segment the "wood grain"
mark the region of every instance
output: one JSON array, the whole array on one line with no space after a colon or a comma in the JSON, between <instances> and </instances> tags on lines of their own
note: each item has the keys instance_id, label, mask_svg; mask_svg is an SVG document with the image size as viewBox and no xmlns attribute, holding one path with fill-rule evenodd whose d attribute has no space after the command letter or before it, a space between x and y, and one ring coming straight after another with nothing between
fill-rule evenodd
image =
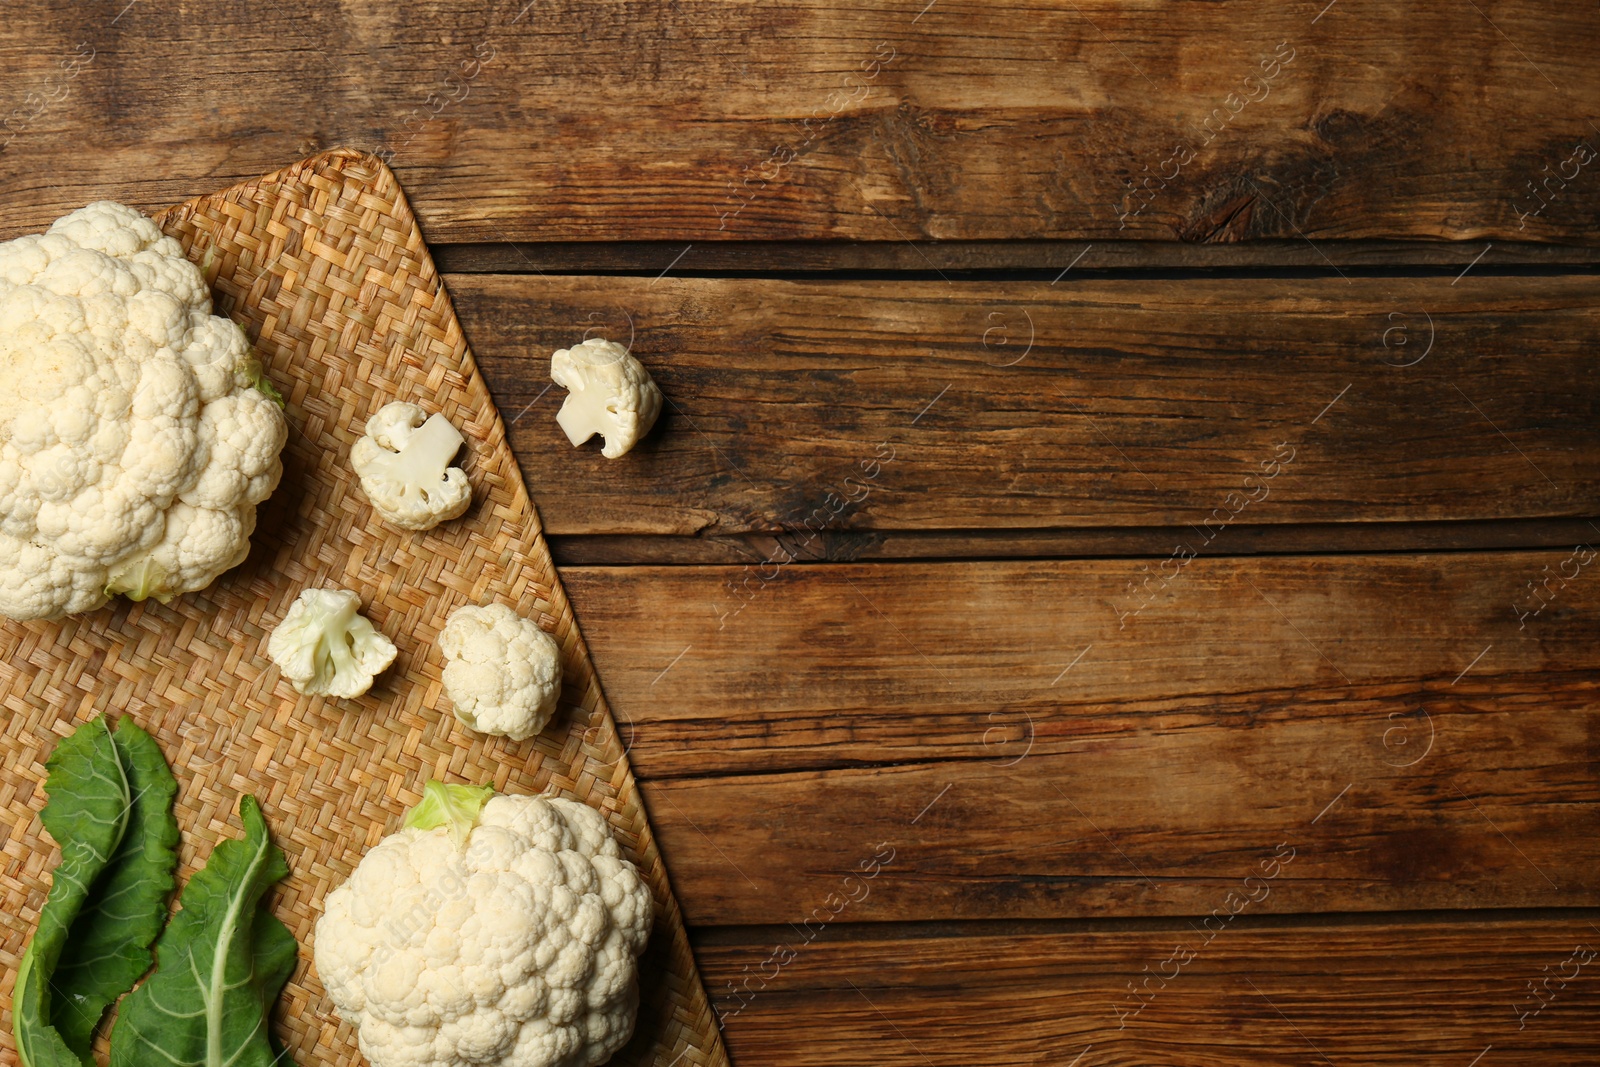
<instances>
[{"instance_id":1,"label":"wood grain","mask_svg":"<svg viewBox=\"0 0 1600 1067\"><path fill-rule=\"evenodd\" d=\"M1528 688L1600 668L1600 581L1591 562L1570 583L1551 576L1550 606L1536 616L1528 583L1577 568L1567 551L1194 559L1163 589L1160 578L1173 569L1151 559L808 565L756 569L713 567L568 567L562 574L617 715L639 733L631 758L643 778L835 768L930 759L1005 760L1018 755L1022 711L1062 720L1088 716L1109 726L1121 715L1154 715L1161 707L1206 709L1221 700L1281 707L1286 694L1365 690L1411 709L1480 684ZM1034 751L1076 743L1067 727L1044 724L1034 731Z\"/></svg>"},{"instance_id":2,"label":"wood grain","mask_svg":"<svg viewBox=\"0 0 1600 1067\"><path fill-rule=\"evenodd\" d=\"M1599 510L1600 365L1591 356L1600 328L1600 278L1472 278L1442 279L1269 280L1049 283L794 282L754 280L451 276L452 293L551 534L711 535L824 527L860 531L1198 524L1249 489L1284 443L1293 458L1262 500L1238 512L1241 524L1388 522L1594 516ZM669 397L659 430L614 464L567 444L553 418L564 393L548 389L548 354L595 334L629 341ZM836 507L829 492L856 499Z\"/></svg>"},{"instance_id":3,"label":"wood grain","mask_svg":"<svg viewBox=\"0 0 1600 1067\"><path fill-rule=\"evenodd\" d=\"M1372 690L1417 707L1481 683L1534 688L1547 680L1600 668L1600 587L1593 560L1569 583L1554 574L1579 568L1569 549L1552 552L1479 552L1331 557L1196 558L1163 585L1173 567L1148 558L788 566L776 569L669 566L565 569L562 573L617 716L639 731L631 761L645 778L836 768L918 760L1007 760L1021 753L1016 733L1022 710L1065 718L1152 714L1164 702L1201 708L1223 698L1282 706L1283 694ZM1073 736L1038 728L1034 745L1072 744ZM1528 583L1552 580L1541 614ZM1002 731L988 732L1002 720L1001 709L1018 709Z\"/></svg>"},{"instance_id":4,"label":"wood grain","mask_svg":"<svg viewBox=\"0 0 1600 1067\"><path fill-rule=\"evenodd\" d=\"M1264 926L1242 914L1209 939L1185 922L1162 928L974 933L958 927L903 931L834 926L807 943L803 931L780 928L702 938L696 948L736 1062L774 1067L944 1067L1171 1065L1178 1067L1443 1064L1465 1067L1474 1062L1536 1067L1594 1060L1600 986L1591 957L1600 940L1592 912L1566 918L1481 920L1462 916L1333 927ZM1548 979L1547 1006L1523 1020L1517 1014L1537 1006L1526 985ZM1177 945L1194 953L1171 980L1174 949ZM1151 978L1141 1002L1126 988Z\"/></svg>"},{"instance_id":5,"label":"wood grain","mask_svg":"<svg viewBox=\"0 0 1600 1067\"><path fill-rule=\"evenodd\" d=\"M1127 586L1160 567L1150 560L791 565L769 584L743 587L739 568L567 568L563 574L625 736L687 916L699 924L796 922L880 840L898 848L903 877L872 896L855 920L1193 914L1278 841L1311 841L1271 910L1325 911L1592 904L1600 825L1600 595L1592 553L1536 552L1194 559L1140 611ZM1546 607L1532 615L1527 583L1564 569L1576 580L1552 579Z\"/></svg>"},{"instance_id":6,"label":"wood grain","mask_svg":"<svg viewBox=\"0 0 1600 1067\"><path fill-rule=\"evenodd\" d=\"M1263 0L1138 6L1107 0L1005 2L796 0L788 4L694 0L655 5L567 0L382 5L293 2L253 7L213 0L181 6L101 1L9 9L0 37L7 77L0 120L10 121L0 174L0 235L20 234L96 197L160 207L341 144L390 150L432 241L1079 238L1199 242L1421 238L1592 242L1600 210L1600 179L1570 160L1576 142L1599 143L1588 108L1600 87L1600 20L1590 8L1544 0L1395 6L1372 0L1284 5ZM92 54L64 79L63 60Z\"/></svg>"}]
</instances>

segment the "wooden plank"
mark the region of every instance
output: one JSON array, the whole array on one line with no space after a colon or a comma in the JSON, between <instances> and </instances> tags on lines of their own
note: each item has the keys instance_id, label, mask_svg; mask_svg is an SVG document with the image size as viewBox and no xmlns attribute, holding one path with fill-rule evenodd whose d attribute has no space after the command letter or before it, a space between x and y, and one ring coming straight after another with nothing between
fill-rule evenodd
<instances>
[{"instance_id":1,"label":"wooden plank","mask_svg":"<svg viewBox=\"0 0 1600 1067\"><path fill-rule=\"evenodd\" d=\"M429 0L382 10L301 0L259 8L208 0L178 7L104 0L10 10L0 35L6 77L0 234L21 233L93 198L112 197L148 207L176 202L342 143L391 151L432 241L1007 238L1215 242L1357 239L1593 241L1600 185L1574 145L1600 142L1588 119L1599 85L1600 20L1590 8L1544 0L1397 7L1378 0L1344 0L1333 9L1256 0L1151 6L1104 0L947 0L930 9L924 0L799 0L786 4L692 0L648 6L566 0L465 5Z\"/></svg>"},{"instance_id":2,"label":"wooden plank","mask_svg":"<svg viewBox=\"0 0 1600 1067\"><path fill-rule=\"evenodd\" d=\"M1328 557L1196 558L1180 568L1147 559L815 565L754 569L715 567L565 568L563 574L616 714L639 731L633 764L648 778L830 768L931 759L991 760L1016 755L1012 741L997 749L990 712L1001 707L1053 718L1139 714L1168 703L1202 710L1228 698L1282 706L1283 695L1365 687L1411 708L1480 683L1529 687L1600 667L1600 588L1593 561L1564 581L1586 556L1565 551ZM1072 745L1073 736L1047 727L1034 730L1035 746Z\"/></svg>"},{"instance_id":3,"label":"wooden plank","mask_svg":"<svg viewBox=\"0 0 1600 1067\"><path fill-rule=\"evenodd\" d=\"M965 935L961 929L899 932L836 926L816 935L783 927L700 940L696 950L735 1062L780 1067L923 1067L952 1064L974 1067L1168 1065L1179 1067L1303 1067L1307 1064L1413 1065L1419 1063L1542 1066L1593 1061L1600 990L1595 957L1600 937L1591 912L1564 918L1485 922L1467 916L1344 926L1263 927L1241 914L1209 936L1184 922L1169 928Z\"/></svg>"},{"instance_id":4,"label":"wooden plank","mask_svg":"<svg viewBox=\"0 0 1600 1067\"><path fill-rule=\"evenodd\" d=\"M1600 364L1591 357L1600 324L1600 278L1480 278L1442 279L1095 281L1076 284L851 282L452 275L452 294L551 534L734 534L754 531L1041 528L1200 524L1236 512L1232 525L1587 517L1599 513ZM553 419L563 393L548 390L548 354L594 334L632 342L669 398L660 428L621 462L570 448Z\"/></svg>"},{"instance_id":5,"label":"wooden plank","mask_svg":"<svg viewBox=\"0 0 1600 1067\"><path fill-rule=\"evenodd\" d=\"M1321 700L1346 710L1317 714L1304 694L1292 711L1274 713L1256 704L1146 717L1145 723L1063 720L1058 728L1085 737L1069 751L1036 753L1008 767L998 741L993 762L919 763L906 766L648 782L642 788L686 915L696 924L800 923L830 913L821 898L880 842L895 849L897 875L852 912L861 921L1207 914L1230 879L1245 878L1261 856L1286 842L1300 851L1262 911L1306 913L1435 908L1578 906L1596 902L1600 790L1595 784L1596 687L1568 688L1547 682L1534 691L1474 692L1429 706L1434 748L1417 768L1390 764L1428 744L1430 720L1395 701L1330 691ZM991 723L997 739L1017 724L1002 712Z\"/></svg>"},{"instance_id":6,"label":"wooden plank","mask_svg":"<svg viewBox=\"0 0 1600 1067\"><path fill-rule=\"evenodd\" d=\"M904 878L877 891L858 917L879 920L1193 913L1258 852L1312 826L1321 835L1268 908L1294 911L1571 905L1590 900L1600 853L1600 594L1594 550L1549 552L1193 559L1141 606L1140 576L1162 571L1149 560L789 566L769 585L741 586L737 568L566 568L563 574L636 767L686 915L702 925L800 921L814 905L815 882L851 870L864 844L888 839L901 850ZM1536 601L1528 582L1551 582Z\"/></svg>"},{"instance_id":7,"label":"wooden plank","mask_svg":"<svg viewBox=\"0 0 1600 1067\"><path fill-rule=\"evenodd\" d=\"M1038 558L1164 557L1189 531L1184 527L1126 527L1105 529L904 531L821 531L804 546L785 535L740 534L681 537L638 535L597 535L551 538L551 550L559 566L681 564L760 566L770 558L783 559L791 550L800 562ZM1199 546L1199 555L1244 554L1418 552L1568 547L1596 536L1588 519L1355 524L1245 525L1230 528L1225 545Z\"/></svg>"}]
</instances>

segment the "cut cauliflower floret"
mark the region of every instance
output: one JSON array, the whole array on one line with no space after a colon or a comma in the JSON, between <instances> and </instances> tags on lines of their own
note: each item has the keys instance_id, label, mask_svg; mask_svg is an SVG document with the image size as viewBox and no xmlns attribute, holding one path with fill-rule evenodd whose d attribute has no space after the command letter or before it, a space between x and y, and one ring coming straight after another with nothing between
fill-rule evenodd
<instances>
[{"instance_id":1,"label":"cut cauliflower floret","mask_svg":"<svg viewBox=\"0 0 1600 1067\"><path fill-rule=\"evenodd\" d=\"M366 495L382 518L406 530L424 531L463 514L471 504L471 487L463 470L450 465L464 443L464 437L441 412L428 417L422 408L405 402L389 402L368 420L365 435L352 446L351 461Z\"/></svg>"},{"instance_id":2,"label":"cut cauliflower floret","mask_svg":"<svg viewBox=\"0 0 1600 1067\"><path fill-rule=\"evenodd\" d=\"M269 637L268 654L299 693L347 698L360 697L370 689L375 677L391 665L397 654L396 646L359 613L361 602L356 593L340 589L304 590Z\"/></svg>"},{"instance_id":3,"label":"cut cauliflower floret","mask_svg":"<svg viewBox=\"0 0 1600 1067\"><path fill-rule=\"evenodd\" d=\"M278 485L287 425L280 407L259 389L260 373L239 327L213 312L202 274L152 221L131 208L100 201L59 220L45 233L0 244L0 614L17 619L55 618L100 607L113 594L162 599L203 588L246 557L257 507Z\"/></svg>"},{"instance_id":4,"label":"cut cauliflower floret","mask_svg":"<svg viewBox=\"0 0 1600 1067\"><path fill-rule=\"evenodd\" d=\"M522 618L505 605L493 604L486 607L465 606L451 613L438 641L447 661L442 681L460 722L469 729L522 741L544 730L555 710L563 682L559 645L533 621Z\"/></svg>"},{"instance_id":5,"label":"cut cauliflower floret","mask_svg":"<svg viewBox=\"0 0 1600 1067\"><path fill-rule=\"evenodd\" d=\"M408 814L403 827L368 852L348 881L328 895L313 938L314 965L339 1014L356 1028L362 1053L373 1067L592 1067L608 1060L632 1035L638 1007L637 964L653 925L653 897L635 867L625 859L600 812L573 800L544 796L495 796L492 787L449 786L429 781L421 803Z\"/></svg>"},{"instance_id":6,"label":"cut cauliflower floret","mask_svg":"<svg viewBox=\"0 0 1600 1067\"><path fill-rule=\"evenodd\" d=\"M552 354L551 379L570 391L556 418L572 445L581 445L598 433L604 437L603 457L616 459L628 452L651 429L662 408L663 396L642 364L620 345L596 337Z\"/></svg>"}]
</instances>

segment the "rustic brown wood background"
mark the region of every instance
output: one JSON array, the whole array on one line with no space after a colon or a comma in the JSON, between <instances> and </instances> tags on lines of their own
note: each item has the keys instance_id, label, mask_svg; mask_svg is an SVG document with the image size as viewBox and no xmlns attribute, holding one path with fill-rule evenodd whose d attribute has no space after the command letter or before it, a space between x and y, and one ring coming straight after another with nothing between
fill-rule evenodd
<instances>
[{"instance_id":1,"label":"rustic brown wood background","mask_svg":"<svg viewBox=\"0 0 1600 1067\"><path fill-rule=\"evenodd\" d=\"M1600 13L1556 0L1128 2L1124 0L414 3L56 2L0 5L0 239L101 197L155 209L344 144L388 157L412 196L511 435L639 774L734 1059L756 1065L1553 1064L1592 1062L1600 1040L1600 506L1600 156ZM588 334L631 342L671 399L660 430L623 461L567 447L554 422L547 356Z\"/></svg>"}]
</instances>

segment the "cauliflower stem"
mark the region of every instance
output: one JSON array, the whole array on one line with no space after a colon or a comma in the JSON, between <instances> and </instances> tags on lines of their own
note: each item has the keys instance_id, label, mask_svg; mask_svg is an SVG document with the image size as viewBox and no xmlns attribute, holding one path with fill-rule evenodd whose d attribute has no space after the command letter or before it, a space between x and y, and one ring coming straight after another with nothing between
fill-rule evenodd
<instances>
[{"instance_id":1,"label":"cauliflower stem","mask_svg":"<svg viewBox=\"0 0 1600 1067\"><path fill-rule=\"evenodd\" d=\"M352 445L351 463L374 510L388 522L408 530L423 532L464 513L471 504L471 486L463 470L450 465L466 440L442 412L427 416L421 407L397 400L384 406L367 421L366 434Z\"/></svg>"},{"instance_id":2,"label":"cauliflower stem","mask_svg":"<svg viewBox=\"0 0 1600 1067\"><path fill-rule=\"evenodd\" d=\"M315 643L314 678L317 685L327 685L335 675L353 670L356 661L353 649L354 639L353 628L360 617L357 612L358 604L347 604L331 608L319 604L306 621L306 625L315 627L323 632Z\"/></svg>"},{"instance_id":3,"label":"cauliflower stem","mask_svg":"<svg viewBox=\"0 0 1600 1067\"><path fill-rule=\"evenodd\" d=\"M111 575L105 587L107 597L122 595L133 601L141 601L153 597L160 603L166 604L175 598L175 594L167 591L167 574L153 558L147 556L127 564Z\"/></svg>"},{"instance_id":4,"label":"cauliflower stem","mask_svg":"<svg viewBox=\"0 0 1600 1067\"><path fill-rule=\"evenodd\" d=\"M435 413L414 433L400 451L381 456L373 461L373 472L381 477L416 486L424 493L431 484L443 481L447 469L464 442L464 438L443 414Z\"/></svg>"},{"instance_id":5,"label":"cauliflower stem","mask_svg":"<svg viewBox=\"0 0 1600 1067\"><path fill-rule=\"evenodd\" d=\"M397 654L396 646L359 613L361 599L351 591L335 589L304 590L268 639L268 654L300 693L352 699L368 692L375 676L390 667Z\"/></svg>"},{"instance_id":6,"label":"cauliflower stem","mask_svg":"<svg viewBox=\"0 0 1600 1067\"><path fill-rule=\"evenodd\" d=\"M425 785L423 799L407 813L402 826L407 829L428 830L447 828L458 847L464 845L469 835L478 823L484 807L495 794L493 785L479 787L444 783L430 779Z\"/></svg>"}]
</instances>

